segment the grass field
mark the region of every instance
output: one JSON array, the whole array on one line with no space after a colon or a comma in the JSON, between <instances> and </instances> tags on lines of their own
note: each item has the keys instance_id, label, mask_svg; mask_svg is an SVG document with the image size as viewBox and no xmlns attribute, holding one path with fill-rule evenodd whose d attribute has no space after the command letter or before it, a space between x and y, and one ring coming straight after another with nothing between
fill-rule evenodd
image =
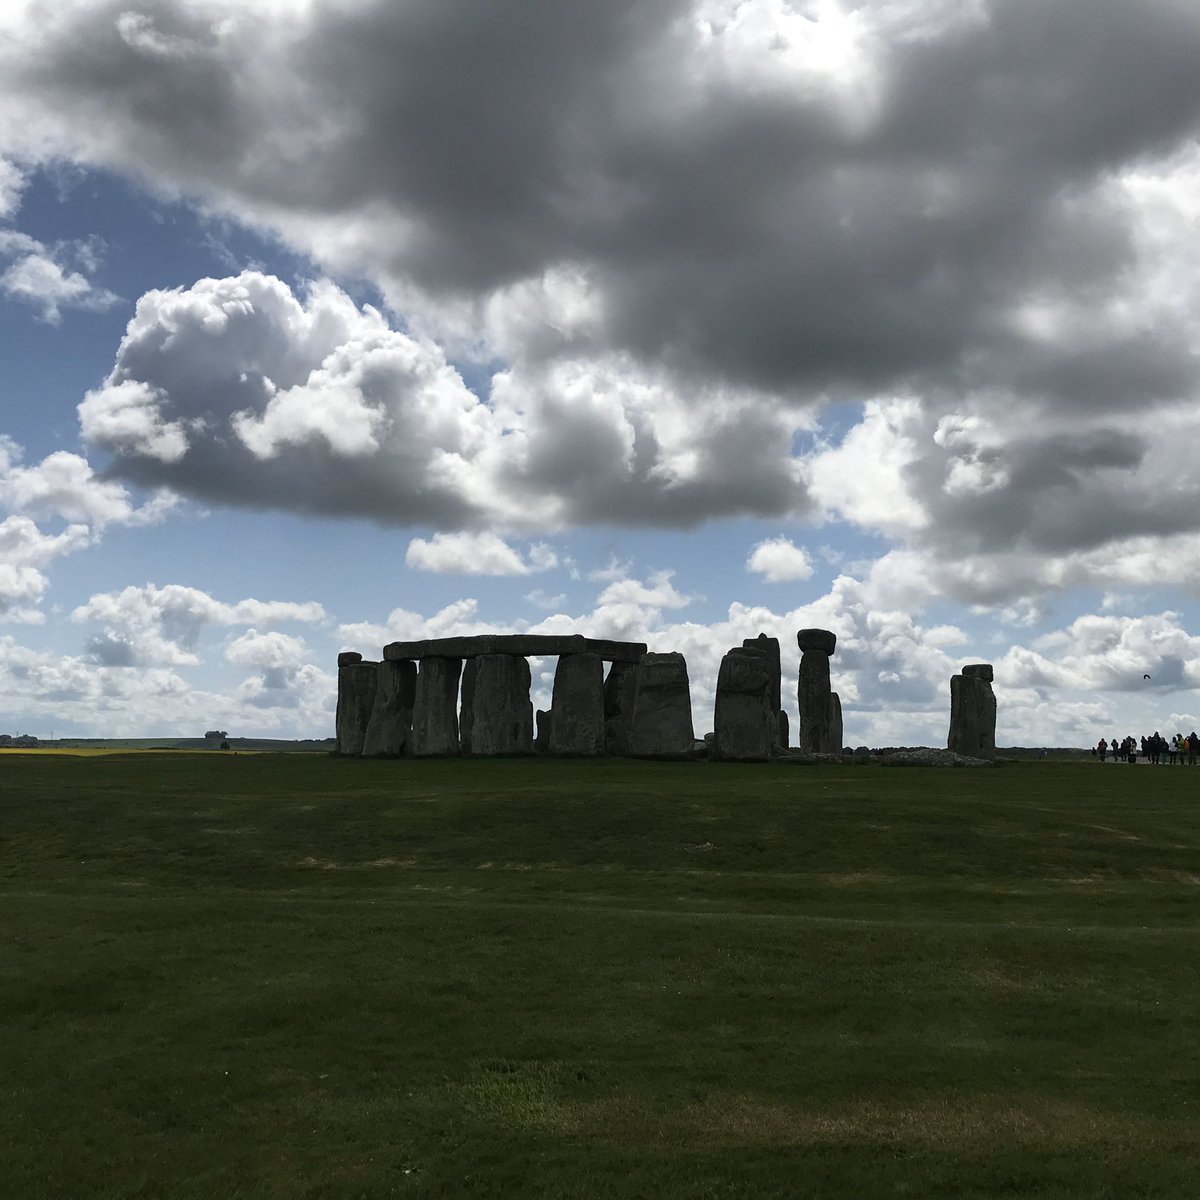
<instances>
[{"instance_id":1,"label":"grass field","mask_svg":"<svg viewBox=\"0 0 1200 1200\"><path fill-rule=\"evenodd\" d=\"M0 755L0 1188L15 1200L30 1198L686 1197L1191 1197L1200 1193L1200 770L1032 763L980 771L531 761L380 763L308 755Z\"/></svg>"}]
</instances>

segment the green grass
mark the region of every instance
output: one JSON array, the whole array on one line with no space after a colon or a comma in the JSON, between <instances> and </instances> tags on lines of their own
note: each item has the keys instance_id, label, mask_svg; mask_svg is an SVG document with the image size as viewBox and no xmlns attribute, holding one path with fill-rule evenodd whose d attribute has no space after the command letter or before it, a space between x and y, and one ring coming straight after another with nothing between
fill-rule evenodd
<instances>
[{"instance_id":1,"label":"green grass","mask_svg":"<svg viewBox=\"0 0 1200 1200\"><path fill-rule=\"evenodd\" d=\"M1028 763L987 770L677 765L624 762L366 762L312 755L0 756L0 1180L11 1197L494 1197L1189 1197L1200 1189L1200 771Z\"/></svg>"}]
</instances>

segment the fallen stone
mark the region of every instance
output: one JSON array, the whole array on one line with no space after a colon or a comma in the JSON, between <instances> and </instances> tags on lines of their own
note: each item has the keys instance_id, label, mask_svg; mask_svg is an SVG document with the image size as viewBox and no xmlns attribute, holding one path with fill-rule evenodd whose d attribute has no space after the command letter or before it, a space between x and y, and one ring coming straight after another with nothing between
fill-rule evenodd
<instances>
[{"instance_id":1,"label":"fallen stone","mask_svg":"<svg viewBox=\"0 0 1200 1200\"><path fill-rule=\"evenodd\" d=\"M419 757L457 755L460 751L458 720L458 696L462 662L459 658L427 657L421 660L416 682L411 745L413 755Z\"/></svg>"},{"instance_id":2,"label":"fallen stone","mask_svg":"<svg viewBox=\"0 0 1200 1200\"><path fill-rule=\"evenodd\" d=\"M335 723L336 753L347 756L358 756L362 754L367 729L374 706L378 681L378 662L363 662L360 655L358 659L349 661L338 667L338 691Z\"/></svg>"},{"instance_id":3,"label":"fallen stone","mask_svg":"<svg viewBox=\"0 0 1200 1200\"><path fill-rule=\"evenodd\" d=\"M882 756L879 761L886 766L979 767L993 767L999 765L995 760L961 755L952 751L929 748L920 748L898 751Z\"/></svg>"},{"instance_id":4,"label":"fallen stone","mask_svg":"<svg viewBox=\"0 0 1200 1200\"><path fill-rule=\"evenodd\" d=\"M660 758L688 758L692 756L695 743L691 713L690 688L685 659L682 654L674 653L646 653L638 663L632 725L630 735L630 753L637 757Z\"/></svg>"},{"instance_id":5,"label":"fallen stone","mask_svg":"<svg viewBox=\"0 0 1200 1200\"><path fill-rule=\"evenodd\" d=\"M554 715L549 742L550 754L565 756L599 756L605 753L605 687L603 661L598 655L587 653L561 656L558 660L552 690L552 711Z\"/></svg>"},{"instance_id":6,"label":"fallen stone","mask_svg":"<svg viewBox=\"0 0 1200 1200\"><path fill-rule=\"evenodd\" d=\"M375 699L365 736L362 753L364 757L399 757L405 753L410 739L415 699L417 669L415 662L404 660L382 661L377 668L377 685Z\"/></svg>"},{"instance_id":7,"label":"fallen stone","mask_svg":"<svg viewBox=\"0 0 1200 1200\"><path fill-rule=\"evenodd\" d=\"M464 753L476 756L522 755L533 753L533 711L530 696L530 669L526 658L507 654L485 654L469 660L463 676L461 725Z\"/></svg>"}]
</instances>

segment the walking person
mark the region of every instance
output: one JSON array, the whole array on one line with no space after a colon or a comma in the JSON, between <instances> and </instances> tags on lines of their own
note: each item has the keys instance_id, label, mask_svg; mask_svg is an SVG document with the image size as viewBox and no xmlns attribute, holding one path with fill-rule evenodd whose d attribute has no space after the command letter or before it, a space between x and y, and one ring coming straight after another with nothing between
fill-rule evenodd
<instances>
[{"instance_id":1,"label":"walking person","mask_svg":"<svg viewBox=\"0 0 1200 1200\"><path fill-rule=\"evenodd\" d=\"M1106 739L1102 737L1099 742L1096 749L1101 764L1105 761L1108 747L1108 743Z\"/></svg>"},{"instance_id":2,"label":"walking person","mask_svg":"<svg viewBox=\"0 0 1200 1200\"><path fill-rule=\"evenodd\" d=\"M1200 739L1194 729L1187 738L1188 754L1188 765L1196 765L1197 759L1197 754L1200 749Z\"/></svg>"}]
</instances>

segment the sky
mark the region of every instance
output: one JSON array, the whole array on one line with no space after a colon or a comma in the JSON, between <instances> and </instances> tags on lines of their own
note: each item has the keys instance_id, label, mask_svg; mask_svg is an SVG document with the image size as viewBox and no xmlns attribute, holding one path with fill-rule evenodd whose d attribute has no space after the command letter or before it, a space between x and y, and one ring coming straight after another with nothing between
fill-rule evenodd
<instances>
[{"instance_id":1,"label":"sky","mask_svg":"<svg viewBox=\"0 0 1200 1200\"><path fill-rule=\"evenodd\" d=\"M6 0L0 8L0 732L56 736L332 736L339 650L376 658L388 640L492 631L570 632L634 640L687 656L697 734L709 730L720 656L761 631L780 638L793 729L798 628L825 627L839 637L831 667L849 745L946 744L950 678L965 662L994 662L1000 745L1092 745L1100 738L1200 726L1200 50L1200 7L1191 0L624 0L586 5L526 0ZM548 708L554 660L534 660L534 705Z\"/></svg>"}]
</instances>

